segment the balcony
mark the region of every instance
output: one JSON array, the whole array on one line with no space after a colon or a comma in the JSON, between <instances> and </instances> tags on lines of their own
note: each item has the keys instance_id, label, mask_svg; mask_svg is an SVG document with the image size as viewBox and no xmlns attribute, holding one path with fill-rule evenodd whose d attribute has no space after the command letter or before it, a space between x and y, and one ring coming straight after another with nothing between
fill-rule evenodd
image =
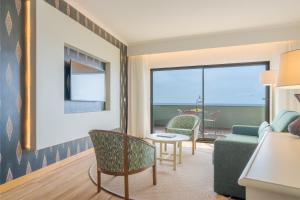
<instances>
[{"instance_id":1,"label":"balcony","mask_svg":"<svg viewBox=\"0 0 300 200\"><path fill-rule=\"evenodd\" d=\"M241 124L252 125L256 126L260 124L265 118L265 105L206 105L204 108L204 119L209 119L211 114L216 112L220 113L218 117L215 121L215 124L214 128L209 122L204 121L204 138L209 139L214 139L218 137L223 137L231 132L232 125ZM179 114L178 110L191 110L195 108L195 105L179 104L154 104L153 107L153 118L152 122L154 132L163 132L169 120L173 117ZM201 120L202 118L202 113L198 113ZM202 130L201 125L199 130Z\"/></svg>"}]
</instances>

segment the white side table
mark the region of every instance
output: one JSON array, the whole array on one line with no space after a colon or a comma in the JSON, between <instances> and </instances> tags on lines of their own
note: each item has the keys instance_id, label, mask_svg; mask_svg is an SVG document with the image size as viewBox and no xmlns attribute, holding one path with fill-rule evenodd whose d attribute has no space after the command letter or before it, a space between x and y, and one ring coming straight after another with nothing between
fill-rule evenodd
<instances>
[{"instance_id":1,"label":"white side table","mask_svg":"<svg viewBox=\"0 0 300 200\"><path fill-rule=\"evenodd\" d=\"M160 146L159 157L157 157L157 160L161 161L159 162L166 161L173 162L173 170L176 170L177 158L178 155L179 159L179 164L183 163L182 162L182 141L187 141L191 138L185 135L184 135L172 133L154 133L147 136L148 139L152 140L152 142L155 146L155 143L159 143ZM165 152L162 152L162 150L163 144L172 144L173 146L173 154L169 154ZM170 155L171 159L169 158L165 158L166 155ZM179 147L179 154L177 154L177 147Z\"/></svg>"}]
</instances>

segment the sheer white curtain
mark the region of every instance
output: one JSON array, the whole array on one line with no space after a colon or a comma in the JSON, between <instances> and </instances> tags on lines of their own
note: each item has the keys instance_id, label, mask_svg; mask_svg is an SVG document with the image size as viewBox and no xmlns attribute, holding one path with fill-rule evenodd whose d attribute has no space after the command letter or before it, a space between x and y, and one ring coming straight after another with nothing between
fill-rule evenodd
<instances>
[{"instance_id":1,"label":"sheer white curtain","mask_svg":"<svg viewBox=\"0 0 300 200\"><path fill-rule=\"evenodd\" d=\"M130 56L128 64L128 134L131 135L143 138L150 133L150 68L147 56Z\"/></svg>"}]
</instances>

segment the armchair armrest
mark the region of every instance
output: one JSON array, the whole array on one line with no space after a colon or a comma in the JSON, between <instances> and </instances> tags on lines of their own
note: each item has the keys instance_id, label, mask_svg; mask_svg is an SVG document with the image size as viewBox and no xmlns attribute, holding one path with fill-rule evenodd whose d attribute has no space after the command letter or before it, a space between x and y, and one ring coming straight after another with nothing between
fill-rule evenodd
<instances>
[{"instance_id":1,"label":"armchair armrest","mask_svg":"<svg viewBox=\"0 0 300 200\"><path fill-rule=\"evenodd\" d=\"M234 125L232 128L232 133L235 134L242 135L253 136L257 136L258 138L258 132L259 128L258 126L254 126L238 125Z\"/></svg>"},{"instance_id":2,"label":"armchair armrest","mask_svg":"<svg viewBox=\"0 0 300 200\"><path fill-rule=\"evenodd\" d=\"M155 146L154 146L147 142L139 138L131 137L129 137L128 153L129 163L129 171L134 170L142 169L155 165L155 161L156 151Z\"/></svg>"},{"instance_id":3,"label":"armchair armrest","mask_svg":"<svg viewBox=\"0 0 300 200\"><path fill-rule=\"evenodd\" d=\"M190 129L186 129L176 128L166 128L166 132L169 133L173 133L182 134L190 137L192 136L192 132L194 132Z\"/></svg>"},{"instance_id":4,"label":"armchair armrest","mask_svg":"<svg viewBox=\"0 0 300 200\"><path fill-rule=\"evenodd\" d=\"M249 142L244 141L242 142L230 140L226 139L217 139L214 146L215 146L213 155L214 173L214 191L220 194L222 194L239 197L240 198L245 198L245 188L238 185L238 180L243 170L247 164L257 145L257 143L249 141Z\"/></svg>"}]
</instances>

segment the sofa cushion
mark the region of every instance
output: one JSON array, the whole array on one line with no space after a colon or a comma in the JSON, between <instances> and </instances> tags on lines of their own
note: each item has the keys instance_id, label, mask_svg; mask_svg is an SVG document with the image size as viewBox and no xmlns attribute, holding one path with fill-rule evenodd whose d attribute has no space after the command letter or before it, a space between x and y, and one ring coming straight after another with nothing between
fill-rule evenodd
<instances>
[{"instance_id":1,"label":"sofa cushion","mask_svg":"<svg viewBox=\"0 0 300 200\"><path fill-rule=\"evenodd\" d=\"M259 127L257 126L240 125L234 125L232 128L232 133L234 134L243 135L250 136L254 136L258 137L258 133Z\"/></svg>"},{"instance_id":2,"label":"sofa cushion","mask_svg":"<svg viewBox=\"0 0 300 200\"><path fill-rule=\"evenodd\" d=\"M239 134L228 134L226 137L221 139L221 140L226 141L234 142L247 143L257 144L258 142L258 137L256 136L239 135L237 135Z\"/></svg>"},{"instance_id":3,"label":"sofa cushion","mask_svg":"<svg viewBox=\"0 0 300 200\"><path fill-rule=\"evenodd\" d=\"M298 112L292 111L281 111L274 120L272 124L271 125L272 130L276 132L288 132L288 125L299 117L300 115Z\"/></svg>"},{"instance_id":4,"label":"sofa cushion","mask_svg":"<svg viewBox=\"0 0 300 200\"><path fill-rule=\"evenodd\" d=\"M264 135L265 134L268 132L272 131L272 130L269 123L265 121L266 122L261 123L261 124L258 131L258 137L259 137L258 141L260 142Z\"/></svg>"},{"instance_id":5,"label":"sofa cushion","mask_svg":"<svg viewBox=\"0 0 300 200\"><path fill-rule=\"evenodd\" d=\"M238 185L238 180L246 165L254 151L257 146L258 136L250 136L234 134L230 134L223 138L219 138L215 141L213 157L214 169L214 191L220 194L230 196L237 197L241 199L245 199L245 187Z\"/></svg>"},{"instance_id":6,"label":"sofa cushion","mask_svg":"<svg viewBox=\"0 0 300 200\"><path fill-rule=\"evenodd\" d=\"M293 134L296 135L300 136L300 118L297 118L296 120L291 123L290 124L288 127L288 131Z\"/></svg>"},{"instance_id":7,"label":"sofa cushion","mask_svg":"<svg viewBox=\"0 0 300 200\"><path fill-rule=\"evenodd\" d=\"M278 112L278 114L276 114L276 115L272 122L273 123L275 124L279 122L280 118L288 111L285 110L281 110L283 111Z\"/></svg>"}]
</instances>

